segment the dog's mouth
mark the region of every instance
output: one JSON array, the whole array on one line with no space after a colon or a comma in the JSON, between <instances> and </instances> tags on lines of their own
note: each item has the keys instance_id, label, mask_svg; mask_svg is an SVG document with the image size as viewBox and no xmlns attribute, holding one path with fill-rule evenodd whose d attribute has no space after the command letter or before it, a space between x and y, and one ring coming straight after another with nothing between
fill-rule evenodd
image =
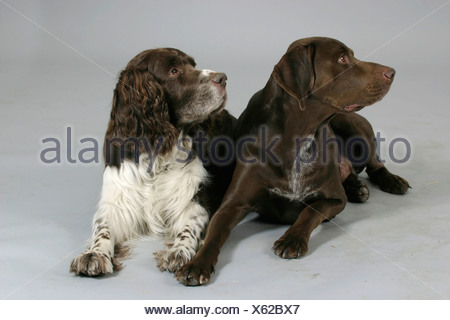
<instances>
[{"instance_id":1,"label":"dog's mouth","mask_svg":"<svg viewBox=\"0 0 450 320\"><path fill-rule=\"evenodd\" d=\"M387 89L386 91L373 95L364 101L364 104L356 103L358 104L352 104L348 105L343 108L345 112L355 112L359 111L365 107L372 105L375 103L379 102L385 95L387 93Z\"/></svg>"},{"instance_id":2,"label":"dog's mouth","mask_svg":"<svg viewBox=\"0 0 450 320\"><path fill-rule=\"evenodd\" d=\"M211 112L211 115L216 114L220 112L225 108L227 100L227 96L226 91L224 95L219 97L222 101L218 107Z\"/></svg>"},{"instance_id":3,"label":"dog's mouth","mask_svg":"<svg viewBox=\"0 0 450 320\"><path fill-rule=\"evenodd\" d=\"M226 84L226 82L224 82L223 86L219 88L218 87L217 98L219 99L223 99L225 100L227 95Z\"/></svg>"},{"instance_id":4,"label":"dog's mouth","mask_svg":"<svg viewBox=\"0 0 450 320\"><path fill-rule=\"evenodd\" d=\"M375 84L376 85L371 85L365 88L363 98L355 101L361 102L359 103L350 104L343 107L343 111L348 112L355 112L359 111L365 107L370 106L382 100L389 90L390 86L383 85L379 85Z\"/></svg>"},{"instance_id":5,"label":"dog's mouth","mask_svg":"<svg viewBox=\"0 0 450 320\"><path fill-rule=\"evenodd\" d=\"M357 104L353 104L351 105L345 106L344 109L346 112L355 112L360 110L366 106L364 105Z\"/></svg>"}]
</instances>

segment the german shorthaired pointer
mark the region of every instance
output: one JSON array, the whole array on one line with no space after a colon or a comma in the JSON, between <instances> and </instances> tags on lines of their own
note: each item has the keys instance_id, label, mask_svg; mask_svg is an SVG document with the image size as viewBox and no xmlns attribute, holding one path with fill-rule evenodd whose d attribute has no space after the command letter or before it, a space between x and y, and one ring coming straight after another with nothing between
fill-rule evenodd
<instances>
[{"instance_id":1,"label":"german shorthaired pointer","mask_svg":"<svg viewBox=\"0 0 450 320\"><path fill-rule=\"evenodd\" d=\"M371 180L383 190L397 194L404 194L410 186L405 180L389 172L377 158L373 130L366 119L353 113L382 99L390 89L395 73L393 69L382 65L360 61L355 58L352 50L337 40L326 38L310 38L294 41L275 67L265 87L251 98L247 107L238 120L236 135L246 142L237 160L231 183L218 210L210 221L203 246L194 258L175 273L177 280L186 285L202 285L208 283L217 261L220 249L229 236L232 229L252 210L268 219L291 225L282 237L274 243L273 250L275 254L285 259L299 258L307 253L311 233L321 222L332 218L344 209L347 199L363 203L368 197L368 189L357 177L357 173L365 168ZM339 141L346 142L354 136L361 137L365 148L355 146L348 155Z\"/></svg>"}]
</instances>

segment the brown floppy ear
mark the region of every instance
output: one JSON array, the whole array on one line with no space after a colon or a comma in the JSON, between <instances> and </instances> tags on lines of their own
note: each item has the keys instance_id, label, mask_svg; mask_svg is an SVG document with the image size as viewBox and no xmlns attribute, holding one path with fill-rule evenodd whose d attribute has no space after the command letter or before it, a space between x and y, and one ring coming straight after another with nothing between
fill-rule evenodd
<instances>
[{"instance_id":1,"label":"brown floppy ear","mask_svg":"<svg viewBox=\"0 0 450 320\"><path fill-rule=\"evenodd\" d=\"M305 101L314 85L315 77L313 61L315 49L313 45L309 45L307 46L296 46L288 50L278 63L274 68L272 75L280 87L291 96L296 99L301 110L305 110Z\"/></svg>"},{"instance_id":2,"label":"brown floppy ear","mask_svg":"<svg viewBox=\"0 0 450 320\"><path fill-rule=\"evenodd\" d=\"M118 165L117 152L118 144L122 143L121 148L121 156L120 160L123 161L123 156L138 159L137 154L155 150L160 154L164 154L170 151L175 144L178 137L178 131L170 121L169 111L162 86L157 81L151 73L135 68L127 68L121 72L114 94L110 119L105 138L104 156L107 163L109 162L114 165ZM112 154L108 153L108 143L113 145L113 150Z\"/></svg>"}]
</instances>

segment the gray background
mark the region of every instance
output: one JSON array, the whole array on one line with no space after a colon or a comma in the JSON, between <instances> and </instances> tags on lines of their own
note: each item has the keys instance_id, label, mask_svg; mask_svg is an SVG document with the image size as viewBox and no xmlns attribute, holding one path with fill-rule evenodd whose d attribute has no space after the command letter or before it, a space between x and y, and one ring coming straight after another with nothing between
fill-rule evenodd
<instances>
[{"instance_id":1,"label":"gray background","mask_svg":"<svg viewBox=\"0 0 450 320\"><path fill-rule=\"evenodd\" d=\"M448 299L450 292L449 180L450 66L450 5L443 1L94 1L2 1L0 5L0 146L0 266L0 297L8 299ZM293 40L314 35L336 37L354 50L357 57L391 66L398 71L391 91L383 101L361 112L386 139L381 155L387 160L389 142L398 137L408 139L412 149L411 159L402 165L387 161L388 168L407 179L413 187L406 196L384 194L371 184L371 199L364 205L351 204L331 223L321 225L312 235L309 255L300 260L282 261L269 250L286 228L255 221L253 213L236 228L222 251L212 283L206 287L186 288L176 282L170 274L158 272L152 253L163 246L160 242L150 239L138 241L132 256L119 273L100 279L78 278L68 273L70 260L84 248L83 242L90 236L90 226L101 186L103 166L101 162L95 164L69 163L66 158L66 127L72 127L72 157L87 145L80 144L80 139L90 137L102 142L117 74L133 56L145 49L170 46L178 48L195 57L199 67L227 72L228 77L229 109L236 117L242 112L252 94L264 86L273 67ZM40 160L40 151L49 146L41 142L49 136L62 141L62 160L61 164L45 165ZM397 144L396 153L400 159L405 151Z\"/></svg>"}]
</instances>

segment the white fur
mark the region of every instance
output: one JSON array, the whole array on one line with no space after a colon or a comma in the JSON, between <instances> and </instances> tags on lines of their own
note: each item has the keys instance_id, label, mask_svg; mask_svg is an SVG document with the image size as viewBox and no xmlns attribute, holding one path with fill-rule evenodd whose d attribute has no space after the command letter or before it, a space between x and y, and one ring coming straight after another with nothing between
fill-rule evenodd
<instances>
[{"instance_id":1,"label":"white fur","mask_svg":"<svg viewBox=\"0 0 450 320\"><path fill-rule=\"evenodd\" d=\"M201 70L201 74L205 76L209 76L210 74L215 72L216 71L206 69L202 69L204 70Z\"/></svg>"},{"instance_id":2,"label":"white fur","mask_svg":"<svg viewBox=\"0 0 450 320\"><path fill-rule=\"evenodd\" d=\"M150 161L148 155L141 155L138 164L126 159L119 168L108 166L104 169L101 197L93 221L93 234L88 251L79 257L94 253L100 256L106 256L110 261L114 256L114 247L127 241L140 236L150 235L167 241L167 248L155 254L161 270L174 271L193 257L200 246L202 234L208 222L209 217L207 210L193 200L201 183L207 181L207 173L199 159L195 157L189 163L185 161L187 154L176 146L172 151L164 156L156 156L150 172L149 167ZM92 273L112 273L112 264L105 270L96 270L94 265L88 263ZM86 266L77 266L81 269ZM84 273L82 269L78 273Z\"/></svg>"},{"instance_id":3,"label":"white fur","mask_svg":"<svg viewBox=\"0 0 450 320\"><path fill-rule=\"evenodd\" d=\"M307 197L312 190L312 186L306 185L304 177L308 174L313 170L314 160L317 160L318 155L310 152L310 150L314 136L310 134L306 139L301 145L296 155L294 163L292 167L288 173L288 190L282 190L279 188L271 188L270 191L280 196L288 199L291 201L301 201ZM312 156L312 161L308 161Z\"/></svg>"}]
</instances>

